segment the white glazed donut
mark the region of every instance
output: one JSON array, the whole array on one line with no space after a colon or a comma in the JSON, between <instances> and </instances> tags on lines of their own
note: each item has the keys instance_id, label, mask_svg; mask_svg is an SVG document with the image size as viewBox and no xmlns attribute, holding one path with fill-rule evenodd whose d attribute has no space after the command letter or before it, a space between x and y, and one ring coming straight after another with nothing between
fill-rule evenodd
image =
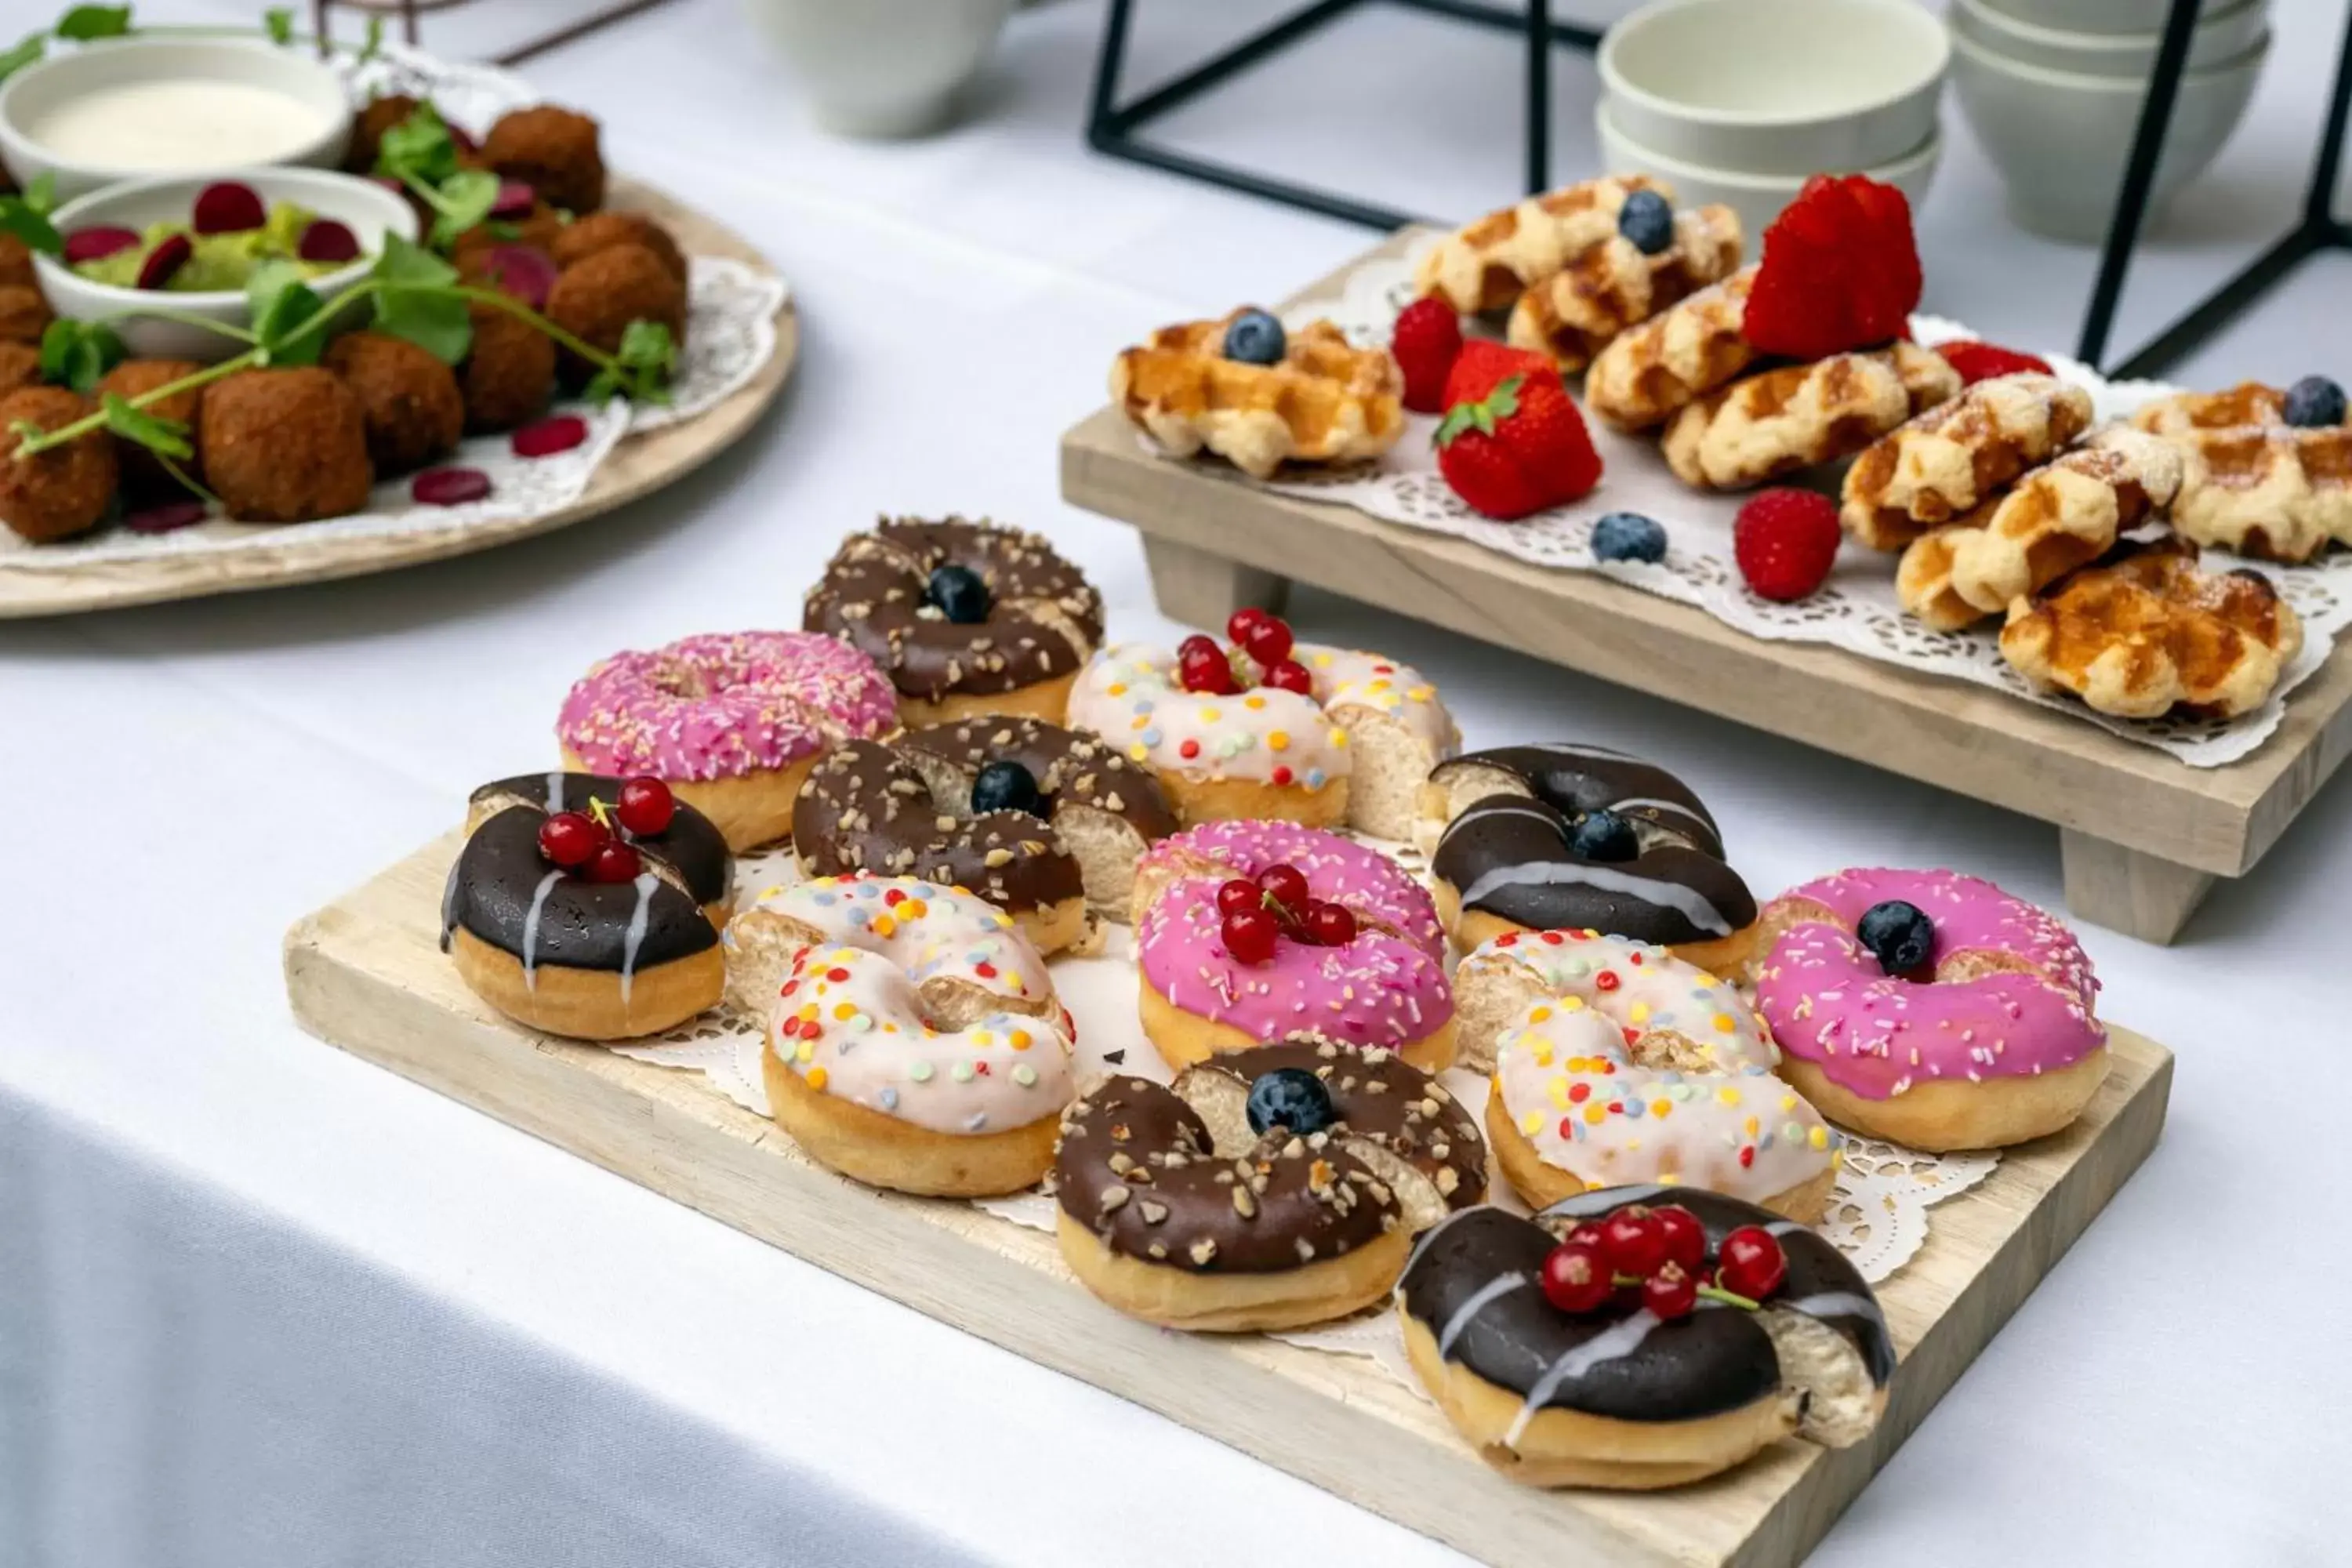
<instances>
[{"instance_id":1,"label":"white glazed donut","mask_svg":"<svg viewBox=\"0 0 2352 1568\"><path fill-rule=\"evenodd\" d=\"M1486 1123L1504 1173L1531 1205L1540 1207L1590 1188L1647 1182L1705 1187L1810 1223L1819 1218L1834 1176L1841 1140L1811 1106L1773 1073L1780 1057L1762 1024L1731 984L1651 944L1588 931L1508 932L1480 947L1461 964L1455 982L1461 1039L1470 1050L1491 1044L1494 1080Z\"/></svg>"}]
</instances>

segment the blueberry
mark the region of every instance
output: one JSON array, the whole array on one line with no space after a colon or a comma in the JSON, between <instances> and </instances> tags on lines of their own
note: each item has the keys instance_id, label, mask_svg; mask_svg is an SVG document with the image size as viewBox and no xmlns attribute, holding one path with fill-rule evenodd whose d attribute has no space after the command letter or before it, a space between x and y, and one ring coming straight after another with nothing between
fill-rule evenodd
<instances>
[{"instance_id":1,"label":"blueberry","mask_svg":"<svg viewBox=\"0 0 2352 1568\"><path fill-rule=\"evenodd\" d=\"M981 623L988 619L992 599L986 584L978 574L963 566L944 565L935 569L928 581L926 597L943 613L949 621L961 624Z\"/></svg>"},{"instance_id":2,"label":"blueberry","mask_svg":"<svg viewBox=\"0 0 2352 1568\"><path fill-rule=\"evenodd\" d=\"M1632 823L1624 816L1605 807L1584 814L1572 826L1568 847L1580 858L1593 861L1621 861L1633 859L1640 852L1639 837Z\"/></svg>"},{"instance_id":3,"label":"blueberry","mask_svg":"<svg viewBox=\"0 0 2352 1568\"><path fill-rule=\"evenodd\" d=\"M1313 1072L1298 1068L1283 1068L1262 1074L1251 1083L1244 1111L1252 1132L1262 1135L1277 1124L1302 1137L1324 1131L1338 1120L1327 1086Z\"/></svg>"},{"instance_id":4,"label":"blueberry","mask_svg":"<svg viewBox=\"0 0 2352 1568\"><path fill-rule=\"evenodd\" d=\"M1016 762L1002 761L988 763L977 773L971 793L971 807L975 814L1001 811L1021 812L1041 817L1045 816L1044 797L1035 778L1026 767Z\"/></svg>"},{"instance_id":5,"label":"blueberry","mask_svg":"<svg viewBox=\"0 0 2352 1568\"><path fill-rule=\"evenodd\" d=\"M1622 205L1618 221L1619 233L1644 255L1657 255L1668 249L1675 241L1674 216L1666 200L1654 191L1640 190L1629 195Z\"/></svg>"},{"instance_id":6,"label":"blueberry","mask_svg":"<svg viewBox=\"0 0 2352 1568\"><path fill-rule=\"evenodd\" d=\"M1264 310L1251 309L1238 313L1229 324L1223 344L1223 356L1231 360L1263 365L1273 365L1281 362L1286 351L1286 338L1280 321Z\"/></svg>"},{"instance_id":7,"label":"blueberry","mask_svg":"<svg viewBox=\"0 0 2352 1568\"><path fill-rule=\"evenodd\" d=\"M1619 511L1603 515L1594 525L1589 546L1597 560L1657 563L1664 560L1667 548L1667 536L1662 525L1653 519L1639 513Z\"/></svg>"},{"instance_id":8,"label":"blueberry","mask_svg":"<svg viewBox=\"0 0 2352 1568\"><path fill-rule=\"evenodd\" d=\"M2326 377L2315 375L2302 378L2289 389L2284 399L2284 417L2287 425L2299 427L2323 427L2343 425L2347 411L2347 395L2342 386Z\"/></svg>"},{"instance_id":9,"label":"blueberry","mask_svg":"<svg viewBox=\"0 0 2352 1568\"><path fill-rule=\"evenodd\" d=\"M1928 916L1915 905L1904 900L1886 900L1866 910L1855 930L1859 941L1890 976L1911 973L1928 963L1934 953L1936 931Z\"/></svg>"}]
</instances>

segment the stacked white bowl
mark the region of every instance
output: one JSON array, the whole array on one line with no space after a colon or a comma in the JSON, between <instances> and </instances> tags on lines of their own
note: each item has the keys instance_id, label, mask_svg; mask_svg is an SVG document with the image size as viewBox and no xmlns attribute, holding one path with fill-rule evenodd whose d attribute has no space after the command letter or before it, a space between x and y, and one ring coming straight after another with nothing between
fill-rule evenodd
<instances>
[{"instance_id":1,"label":"stacked white bowl","mask_svg":"<svg viewBox=\"0 0 2352 1568\"><path fill-rule=\"evenodd\" d=\"M2089 243L2104 237L2113 216L2170 6L2169 0L1948 0L1957 93L1969 124L2006 181L2011 215L2020 225L2053 237ZM2152 210L2207 168L2247 110L2270 47L2267 0L2203 0L2152 191Z\"/></svg>"},{"instance_id":2,"label":"stacked white bowl","mask_svg":"<svg viewBox=\"0 0 2352 1568\"><path fill-rule=\"evenodd\" d=\"M1654 0L1616 22L1603 37L1597 61L1604 89L1595 112L1598 132L1609 173L1650 173L1672 182L1681 205L1725 204L1739 212L1753 256L1763 229L1813 174L1862 173L1901 188L1916 205L1927 187L1940 153L1936 109L1952 52L1941 25L1914 0Z\"/></svg>"}]
</instances>

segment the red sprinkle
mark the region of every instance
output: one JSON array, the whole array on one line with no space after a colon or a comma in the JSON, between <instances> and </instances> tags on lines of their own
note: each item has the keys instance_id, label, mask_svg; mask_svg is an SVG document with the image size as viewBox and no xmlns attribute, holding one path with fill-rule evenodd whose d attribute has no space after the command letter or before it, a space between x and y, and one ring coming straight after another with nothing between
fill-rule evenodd
<instances>
[{"instance_id":1,"label":"red sprinkle","mask_svg":"<svg viewBox=\"0 0 2352 1568\"><path fill-rule=\"evenodd\" d=\"M1186 739L1180 747L1180 752L1182 757L1189 759L1197 757L1201 749L1198 740Z\"/></svg>"},{"instance_id":2,"label":"red sprinkle","mask_svg":"<svg viewBox=\"0 0 2352 1568\"><path fill-rule=\"evenodd\" d=\"M1271 782L1278 787L1289 785L1294 776L1290 768L1286 765L1277 765L1272 772Z\"/></svg>"},{"instance_id":3,"label":"red sprinkle","mask_svg":"<svg viewBox=\"0 0 2352 1568\"><path fill-rule=\"evenodd\" d=\"M845 982L850 976L847 969L837 967L826 971L825 977L829 982L839 983Z\"/></svg>"},{"instance_id":4,"label":"red sprinkle","mask_svg":"<svg viewBox=\"0 0 2352 1568\"><path fill-rule=\"evenodd\" d=\"M1601 990L1609 991L1617 989L1621 984L1620 979L1612 972L1604 970L1595 977L1595 985Z\"/></svg>"},{"instance_id":5,"label":"red sprinkle","mask_svg":"<svg viewBox=\"0 0 2352 1568\"><path fill-rule=\"evenodd\" d=\"M1588 1098L1591 1092L1590 1085L1583 1082L1577 1082L1570 1087L1567 1097L1573 1102L1580 1103Z\"/></svg>"},{"instance_id":6,"label":"red sprinkle","mask_svg":"<svg viewBox=\"0 0 2352 1568\"><path fill-rule=\"evenodd\" d=\"M517 457L537 458L570 450L582 445L588 437L588 426L584 420L575 415L558 415L538 420L519 428L510 437L510 447Z\"/></svg>"},{"instance_id":7,"label":"red sprinkle","mask_svg":"<svg viewBox=\"0 0 2352 1568\"><path fill-rule=\"evenodd\" d=\"M974 973L979 977L983 979L995 977L999 972L992 963L983 962L975 965Z\"/></svg>"},{"instance_id":8,"label":"red sprinkle","mask_svg":"<svg viewBox=\"0 0 2352 1568\"><path fill-rule=\"evenodd\" d=\"M1542 933L1542 939L1548 945L1561 945L1565 940L1560 932L1554 931L1548 931Z\"/></svg>"},{"instance_id":9,"label":"red sprinkle","mask_svg":"<svg viewBox=\"0 0 2352 1568\"><path fill-rule=\"evenodd\" d=\"M456 506L485 498L491 493L492 486L488 476L477 469L462 468L444 468L425 471L415 476L410 487L412 498L418 505Z\"/></svg>"},{"instance_id":10,"label":"red sprinkle","mask_svg":"<svg viewBox=\"0 0 2352 1568\"><path fill-rule=\"evenodd\" d=\"M1741 1148L1738 1157L1738 1162L1743 1168L1751 1167L1755 1158L1755 1149L1752 1144Z\"/></svg>"}]
</instances>

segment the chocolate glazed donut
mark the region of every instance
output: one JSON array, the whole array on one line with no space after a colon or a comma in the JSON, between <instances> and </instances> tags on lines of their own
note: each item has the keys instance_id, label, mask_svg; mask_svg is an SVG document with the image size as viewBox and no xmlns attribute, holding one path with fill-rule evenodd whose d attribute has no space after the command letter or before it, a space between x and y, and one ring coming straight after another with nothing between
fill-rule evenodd
<instances>
[{"instance_id":1,"label":"chocolate glazed donut","mask_svg":"<svg viewBox=\"0 0 2352 1568\"><path fill-rule=\"evenodd\" d=\"M1689 1187L1634 1186L1592 1190L1553 1205L1528 1221L1491 1206L1468 1210L1423 1237L1397 1287L1411 1359L1449 1416L1496 1468L1530 1484L1647 1487L1676 1484L1722 1470L1790 1431L1836 1447L1862 1440L1875 1424L1897 1357L1879 1306L1853 1266L1818 1233L1738 1200ZM1611 1303L1589 1313L1567 1313L1551 1305L1539 1282L1546 1256L1575 1226L1633 1203L1686 1207L1701 1223L1712 1259L1731 1230L1754 1225L1772 1232L1786 1258L1785 1279L1755 1310L1706 1302L1688 1316L1666 1322L1643 1309Z\"/></svg>"},{"instance_id":2,"label":"chocolate glazed donut","mask_svg":"<svg viewBox=\"0 0 2352 1568\"><path fill-rule=\"evenodd\" d=\"M1098 593L1040 535L952 517L940 521L883 519L872 531L848 536L804 602L803 628L840 637L870 657L891 679L899 694L901 721L910 726L995 712L1060 719L1076 673L1103 638L1103 613Z\"/></svg>"},{"instance_id":3,"label":"chocolate glazed donut","mask_svg":"<svg viewBox=\"0 0 2352 1568\"><path fill-rule=\"evenodd\" d=\"M1458 942L1471 948L1509 930L1593 930L1673 948L1678 955L1709 969L1736 970L1752 943L1758 906L1742 879L1726 863L1719 831L1705 805L1679 780L1660 768L1606 748L1554 742L1478 752L1437 765L1423 791L1424 824L1444 822L1431 858L1441 913Z\"/></svg>"}]
</instances>

